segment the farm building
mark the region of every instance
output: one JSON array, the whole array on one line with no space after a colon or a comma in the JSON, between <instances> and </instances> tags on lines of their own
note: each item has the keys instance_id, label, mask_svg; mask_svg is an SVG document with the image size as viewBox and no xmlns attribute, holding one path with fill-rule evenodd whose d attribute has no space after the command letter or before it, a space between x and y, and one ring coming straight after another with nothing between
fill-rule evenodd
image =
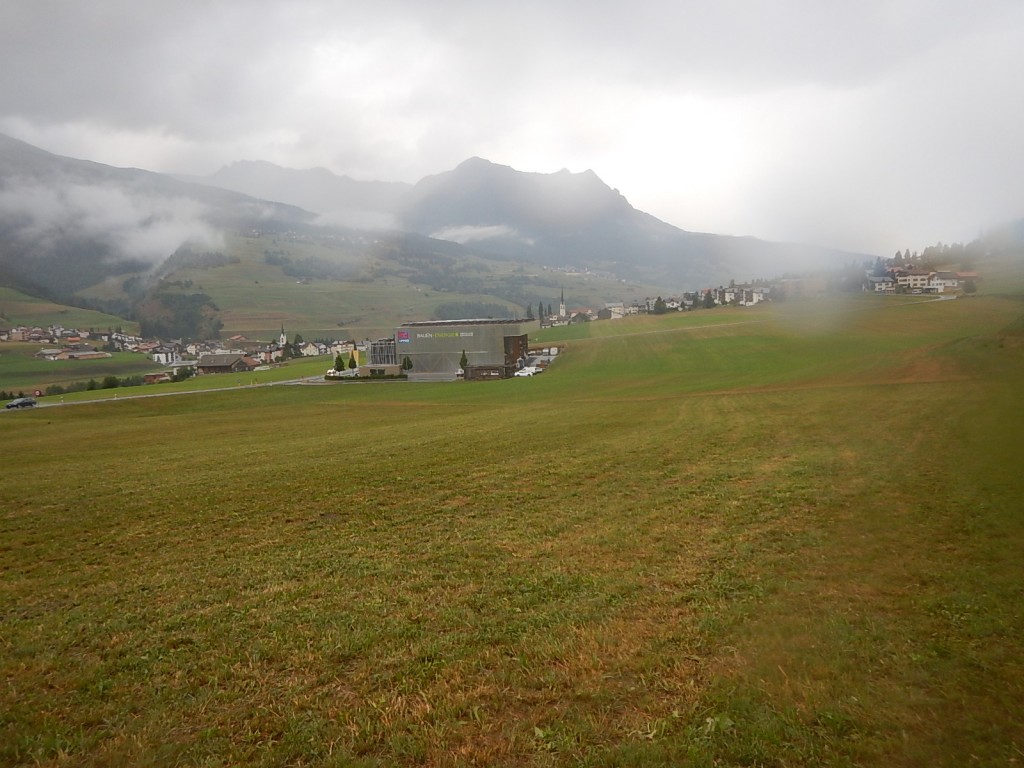
<instances>
[{"instance_id":1,"label":"farm building","mask_svg":"<svg viewBox=\"0 0 1024 768\"><path fill-rule=\"evenodd\" d=\"M411 367L407 372L410 381L440 381L457 379L464 353L466 361L464 374L467 379L510 377L524 363L528 353L528 329L536 327L536 321L523 319L465 319L459 320L408 322L395 329L396 362L400 365L408 358Z\"/></svg>"},{"instance_id":2,"label":"farm building","mask_svg":"<svg viewBox=\"0 0 1024 768\"><path fill-rule=\"evenodd\" d=\"M238 353L224 353L220 354L203 354L196 365L197 373L201 374L224 373L234 373L250 371L257 367L258 362Z\"/></svg>"}]
</instances>

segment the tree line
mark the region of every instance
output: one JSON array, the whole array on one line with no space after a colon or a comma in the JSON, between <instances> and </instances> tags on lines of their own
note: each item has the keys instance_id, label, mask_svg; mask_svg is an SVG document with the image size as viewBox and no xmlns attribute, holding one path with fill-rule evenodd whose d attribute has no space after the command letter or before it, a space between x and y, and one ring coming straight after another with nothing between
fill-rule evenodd
<instances>
[{"instance_id":1,"label":"tree line","mask_svg":"<svg viewBox=\"0 0 1024 768\"><path fill-rule=\"evenodd\" d=\"M83 391L89 391L127 387L141 386L145 384L144 377L139 375L120 377L109 375L99 380L92 378L87 381L76 381L66 385L52 384L45 388L44 395L49 396L60 395ZM194 375L195 371L190 367L179 367L172 375L170 381L175 382L183 381ZM7 400L26 396L23 390L17 393L0 390L0 400Z\"/></svg>"}]
</instances>

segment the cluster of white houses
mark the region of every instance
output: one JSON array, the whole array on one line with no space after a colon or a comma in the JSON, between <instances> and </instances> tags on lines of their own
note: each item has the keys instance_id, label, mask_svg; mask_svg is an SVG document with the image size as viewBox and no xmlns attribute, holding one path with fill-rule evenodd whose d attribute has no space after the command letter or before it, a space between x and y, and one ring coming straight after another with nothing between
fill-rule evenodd
<instances>
[{"instance_id":1,"label":"cluster of white houses","mask_svg":"<svg viewBox=\"0 0 1024 768\"><path fill-rule=\"evenodd\" d=\"M545 325L567 324L583 320L603 320L659 311L657 302L661 301L661 311L680 311L713 306L752 306L773 298L811 297L825 294L828 290L827 281L821 277L783 278L772 282L733 284L684 293L678 296L648 298L629 303L621 302L606 303L602 309L585 308L546 319ZM978 273L970 271L914 270L890 267L884 275L866 274L863 285L863 291L891 294L900 293L923 293L936 294L961 292L966 285L978 279Z\"/></svg>"},{"instance_id":2,"label":"cluster of white houses","mask_svg":"<svg viewBox=\"0 0 1024 768\"><path fill-rule=\"evenodd\" d=\"M65 327L61 325L52 325L45 327L20 325L0 330L0 342L28 342L69 346L101 343L105 344L109 342L113 331L108 331L104 333Z\"/></svg>"},{"instance_id":3,"label":"cluster of white houses","mask_svg":"<svg viewBox=\"0 0 1024 768\"><path fill-rule=\"evenodd\" d=\"M0 342L32 342L43 346L34 356L48 361L110 358L112 352L130 352L147 355L154 363L171 369L192 368L198 373L214 373L250 371L260 366L278 362L284 357L287 341L283 329L279 338L271 342L251 341L242 336L235 336L225 341L186 342L182 340L164 340L149 339L117 330L96 331L52 325L46 327L36 326L17 326L0 330ZM291 346L292 357L365 353L366 343L347 342L309 342ZM145 376L146 382L156 382L172 378L170 371Z\"/></svg>"},{"instance_id":4,"label":"cluster of white houses","mask_svg":"<svg viewBox=\"0 0 1024 768\"><path fill-rule=\"evenodd\" d=\"M907 270L893 267L889 269L885 275L868 275L866 286L878 293L929 293L940 294L960 291L968 281L976 280L978 276L976 272L967 272L924 270Z\"/></svg>"},{"instance_id":5,"label":"cluster of white houses","mask_svg":"<svg viewBox=\"0 0 1024 768\"><path fill-rule=\"evenodd\" d=\"M566 312L563 301L560 313L543 319L542 327L550 327L589 321L618 319L633 315L691 310L696 308L725 305L753 306L772 297L773 289L776 293L787 291L787 286L779 284L732 284L666 297L648 297L630 302L608 302L599 308L585 307ZM824 282L812 281L802 279L782 282L806 284L813 282L824 291ZM802 292L807 293L806 286Z\"/></svg>"}]
</instances>

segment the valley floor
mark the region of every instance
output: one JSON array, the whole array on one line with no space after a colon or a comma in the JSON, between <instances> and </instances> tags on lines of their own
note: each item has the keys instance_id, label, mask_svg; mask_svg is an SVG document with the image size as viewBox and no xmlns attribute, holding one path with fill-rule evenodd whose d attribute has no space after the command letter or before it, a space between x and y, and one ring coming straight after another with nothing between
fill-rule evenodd
<instances>
[{"instance_id":1,"label":"valley floor","mask_svg":"<svg viewBox=\"0 0 1024 768\"><path fill-rule=\"evenodd\" d=\"M587 328L543 376L479 384L241 388L186 398L152 398L23 412L0 419L6 459L0 493L0 761L12 765L485 765L912 766L1011 765L1024 759L1021 466L1024 461L1024 303L1010 295L906 307L867 302L838 316L812 304Z\"/></svg>"}]
</instances>

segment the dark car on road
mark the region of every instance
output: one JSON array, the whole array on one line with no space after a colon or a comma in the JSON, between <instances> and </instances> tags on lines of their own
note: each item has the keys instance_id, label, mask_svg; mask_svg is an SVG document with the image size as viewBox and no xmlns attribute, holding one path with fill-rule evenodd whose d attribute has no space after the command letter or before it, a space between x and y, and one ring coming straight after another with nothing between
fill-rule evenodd
<instances>
[{"instance_id":1,"label":"dark car on road","mask_svg":"<svg viewBox=\"0 0 1024 768\"><path fill-rule=\"evenodd\" d=\"M20 398L16 398L5 405L5 409L11 409L30 408L36 406L36 400L31 397L22 397Z\"/></svg>"}]
</instances>

